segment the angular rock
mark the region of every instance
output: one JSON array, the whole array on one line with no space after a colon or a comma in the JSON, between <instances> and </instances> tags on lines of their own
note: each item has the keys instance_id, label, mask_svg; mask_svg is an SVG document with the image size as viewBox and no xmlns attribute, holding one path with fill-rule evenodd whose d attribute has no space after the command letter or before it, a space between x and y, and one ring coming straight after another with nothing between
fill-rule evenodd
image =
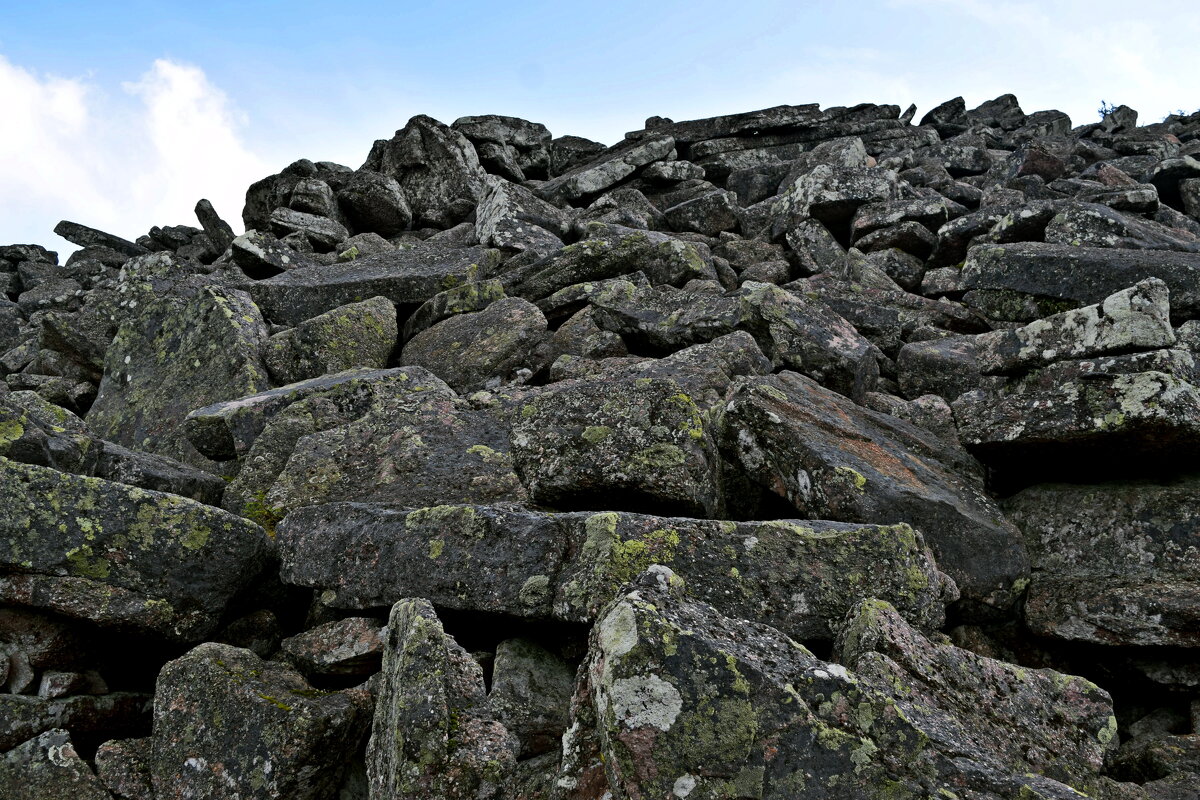
<instances>
[{"instance_id":1,"label":"angular rock","mask_svg":"<svg viewBox=\"0 0 1200 800\"><path fill-rule=\"evenodd\" d=\"M1002 610L1012 604L1029 569L1021 537L979 485L979 468L965 454L918 427L857 406L800 375L786 372L771 377L738 379L731 388L719 427L723 453L758 483L789 501L803 516L885 524L906 521L922 532L936 555L939 567L956 581L964 600Z\"/></svg>"},{"instance_id":2,"label":"angular rock","mask_svg":"<svg viewBox=\"0 0 1200 800\"><path fill-rule=\"evenodd\" d=\"M621 510L667 510L689 516L718 516L724 505L719 486L720 461L707 424L693 400L673 381L649 379L596 381L554 385L522 407L520 420L511 429L513 463L533 501L560 509L602 509L620 506Z\"/></svg>"},{"instance_id":3,"label":"angular rock","mask_svg":"<svg viewBox=\"0 0 1200 800\"><path fill-rule=\"evenodd\" d=\"M111 800L110 796L91 768L78 755L66 730L56 729L44 733L11 750L0 758L0 787L6 787L6 796L13 800L61 800L66 797L75 800Z\"/></svg>"},{"instance_id":4,"label":"angular rock","mask_svg":"<svg viewBox=\"0 0 1200 800\"><path fill-rule=\"evenodd\" d=\"M96 750L95 761L97 774L101 781L117 800L147 800L153 797L153 788L147 761L151 740L147 738L106 741Z\"/></svg>"},{"instance_id":5,"label":"angular rock","mask_svg":"<svg viewBox=\"0 0 1200 800\"><path fill-rule=\"evenodd\" d=\"M262 280L296 268L313 266L313 262L307 257L292 250L270 234L251 230L231 241L232 261L249 277L255 280Z\"/></svg>"},{"instance_id":6,"label":"angular rock","mask_svg":"<svg viewBox=\"0 0 1200 800\"><path fill-rule=\"evenodd\" d=\"M230 599L256 577L264 564L267 541L260 528L229 513L183 498L0 459L0 494L9 513L0 520L0 566L7 572L21 572L8 578L0 593L6 602L37 605L71 617L188 640L212 631ZM22 585L61 585L66 597L21 597ZM110 590L128 598L135 610L103 603Z\"/></svg>"},{"instance_id":7,"label":"angular rock","mask_svg":"<svg viewBox=\"0 0 1200 800\"><path fill-rule=\"evenodd\" d=\"M383 644L380 621L372 618L354 617L324 624L283 640L280 648L288 660L309 677L369 675L378 669L382 658Z\"/></svg>"},{"instance_id":8,"label":"angular rock","mask_svg":"<svg viewBox=\"0 0 1200 800\"><path fill-rule=\"evenodd\" d=\"M392 609L387 630L382 676L367 754L368 797L379 800L395 797L437 797L449 800L488 800L501 797L500 790L516 759L517 741L487 710L482 669L452 638L445 634L431 604L420 599L400 601Z\"/></svg>"},{"instance_id":9,"label":"angular rock","mask_svg":"<svg viewBox=\"0 0 1200 800\"><path fill-rule=\"evenodd\" d=\"M325 798L338 788L348 759L348 751L361 741L369 718L369 694L363 689L334 692L317 691L289 667L262 659L247 650L210 642L201 645L164 666L156 683L151 770L155 795L160 800L182 800L186 798Z\"/></svg>"},{"instance_id":10,"label":"angular rock","mask_svg":"<svg viewBox=\"0 0 1200 800\"><path fill-rule=\"evenodd\" d=\"M1002 503L1007 515L1022 532L1031 558L1032 574L1025 610L1025 621L1037 635L1108 645L1173 646L1200 647L1200 568L1191 554L1200 549L1200 526L1196 507L1200 485L1194 475L1170 483L1140 482L1087 485L1045 484L1027 488Z\"/></svg>"},{"instance_id":11,"label":"angular rock","mask_svg":"<svg viewBox=\"0 0 1200 800\"><path fill-rule=\"evenodd\" d=\"M427 368L459 392L466 392L482 388L491 381L505 382L518 369L531 366L532 353L547 333L547 321L539 308L523 298L505 298L494 301L481 311L454 315L417 334L405 344L401 356L403 363Z\"/></svg>"},{"instance_id":12,"label":"angular rock","mask_svg":"<svg viewBox=\"0 0 1200 800\"><path fill-rule=\"evenodd\" d=\"M280 384L288 384L356 368L384 368L397 341L398 335L395 306L386 297L375 297L368 300L343 306L304 321L292 329L275 334L263 343L262 354L263 361L273 380Z\"/></svg>"},{"instance_id":13,"label":"angular rock","mask_svg":"<svg viewBox=\"0 0 1200 800\"><path fill-rule=\"evenodd\" d=\"M850 223L858 208L871 203L897 200L899 190L895 173L874 167L856 168L820 164L800 177L778 196L772 208L772 233L778 237L797 223L807 218L817 219L833 231L849 230Z\"/></svg>"},{"instance_id":14,"label":"angular rock","mask_svg":"<svg viewBox=\"0 0 1200 800\"><path fill-rule=\"evenodd\" d=\"M897 372L900 389L904 397L911 399L933 393L951 403L964 393L979 387L982 379L976 351L978 336L949 336L944 338L908 343L901 348L897 357Z\"/></svg>"},{"instance_id":15,"label":"angular rock","mask_svg":"<svg viewBox=\"0 0 1200 800\"><path fill-rule=\"evenodd\" d=\"M735 197L728 191L713 191L669 207L663 211L664 221L672 230L698 233L709 236L715 236L724 231L732 231L739 226L738 208Z\"/></svg>"},{"instance_id":16,"label":"angular rock","mask_svg":"<svg viewBox=\"0 0 1200 800\"><path fill-rule=\"evenodd\" d=\"M1157 278L1148 278L1127 289L1109 296L1101 303L1040 319L1021 328L989 332L975 338L975 354L981 373L989 375L1026 371L1057 361L1170 347L1177 342L1169 320L1170 306L1167 285Z\"/></svg>"},{"instance_id":17,"label":"angular rock","mask_svg":"<svg viewBox=\"0 0 1200 800\"><path fill-rule=\"evenodd\" d=\"M194 211L206 234L212 242L215 250L222 253L229 248L235 237L232 227L219 216L211 202L206 199L202 199L196 203Z\"/></svg>"},{"instance_id":18,"label":"angular rock","mask_svg":"<svg viewBox=\"0 0 1200 800\"><path fill-rule=\"evenodd\" d=\"M585 163L558 174L537 189L537 195L551 202L578 201L609 188L635 173L639 168L665 158L673 151L675 142L671 136L653 135L644 139L623 142L595 155Z\"/></svg>"},{"instance_id":19,"label":"angular rock","mask_svg":"<svg viewBox=\"0 0 1200 800\"><path fill-rule=\"evenodd\" d=\"M497 646L488 704L498 721L520 741L519 758L525 758L560 749L562 735L568 724L569 705L574 685L574 671L559 657L533 641L522 639L507 639Z\"/></svg>"},{"instance_id":20,"label":"angular rock","mask_svg":"<svg viewBox=\"0 0 1200 800\"><path fill-rule=\"evenodd\" d=\"M403 189L395 178L368 170L358 170L337 195L339 206L354 229L359 232L373 232L385 237L393 237L409 228L412 222L412 213Z\"/></svg>"},{"instance_id":21,"label":"angular rock","mask_svg":"<svg viewBox=\"0 0 1200 800\"><path fill-rule=\"evenodd\" d=\"M139 692L115 692L103 695L81 695L52 699L19 695L0 694L0 751L10 750L29 739L57 729L62 729L81 739L94 740L99 736L136 735L144 729L149 720L152 696Z\"/></svg>"},{"instance_id":22,"label":"angular rock","mask_svg":"<svg viewBox=\"0 0 1200 800\"><path fill-rule=\"evenodd\" d=\"M403 330L403 340L407 342L419 333L445 319L457 314L481 311L493 302L505 297L504 287L497 278L484 281L472 281L438 293L420 305L405 322Z\"/></svg>"},{"instance_id":23,"label":"angular rock","mask_svg":"<svg viewBox=\"0 0 1200 800\"><path fill-rule=\"evenodd\" d=\"M215 471L218 467L199 454L185 438L182 423L190 410L264 390L269 384L259 351L267 331L255 305L244 292L207 287L185 302L169 297L152 303L123 323L106 355L104 377L87 417L89 426L100 436L125 446L171 457L190 465Z\"/></svg>"},{"instance_id":24,"label":"angular rock","mask_svg":"<svg viewBox=\"0 0 1200 800\"><path fill-rule=\"evenodd\" d=\"M1055 215L1045 227L1044 241L1052 244L1138 250L1167 250L1196 253L1200 251L1200 238L1190 233L1125 214L1106 206L1092 203L1076 203L1068 206Z\"/></svg>"},{"instance_id":25,"label":"angular rock","mask_svg":"<svg viewBox=\"0 0 1200 800\"><path fill-rule=\"evenodd\" d=\"M349 231L341 223L327 217L286 208L277 208L271 213L270 220L271 231L277 236L285 237L291 234L301 234L317 252L329 252L350 237Z\"/></svg>"},{"instance_id":26,"label":"angular rock","mask_svg":"<svg viewBox=\"0 0 1200 800\"><path fill-rule=\"evenodd\" d=\"M483 189L483 171L474 147L462 134L426 115L416 115L382 148L380 163L365 165L397 180L405 193L415 224L447 228L462 221L473 211Z\"/></svg>"},{"instance_id":27,"label":"angular rock","mask_svg":"<svg viewBox=\"0 0 1200 800\"><path fill-rule=\"evenodd\" d=\"M1175 324L1200 315L1200 254L1157 251L1151 253L1114 249L1035 243L982 245L972 248L962 271L964 288L976 290L999 290L1019 297L1024 296L1058 302L1060 307L1055 310L1101 302L1110 295L1150 277L1157 277L1167 284L1170 294L1172 320Z\"/></svg>"},{"instance_id":28,"label":"angular rock","mask_svg":"<svg viewBox=\"0 0 1200 800\"><path fill-rule=\"evenodd\" d=\"M55 225L54 233L71 242L81 247L102 247L111 249L125 256L135 256L147 254L147 249L139 245L111 234L76 223L64 220Z\"/></svg>"},{"instance_id":29,"label":"angular rock","mask_svg":"<svg viewBox=\"0 0 1200 800\"><path fill-rule=\"evenodd\" d=\"M266 317L276 323L294 325L335 308L379 296L385 297L397 305L422 303L441 291L482 277L492 264L490 253L482 248L451 247L434 243L414 243L402 249L332 265L317 265L296 269L249 285L247 289Z\"/></svg>"},{"instance_id":30,"label":"angular rock","mask_svg":"<svg viewBox=\"0 0 1200 800\"><path fill-rule=\"evenodd\" d=\"M568 214L537 197L527 189L494 176L488 176L476 213L475 229L478 240L484 246L520 251L531 250L547 254L562 247L562 238L570 232L571 220Z\"/></svg>"}]
</instances>

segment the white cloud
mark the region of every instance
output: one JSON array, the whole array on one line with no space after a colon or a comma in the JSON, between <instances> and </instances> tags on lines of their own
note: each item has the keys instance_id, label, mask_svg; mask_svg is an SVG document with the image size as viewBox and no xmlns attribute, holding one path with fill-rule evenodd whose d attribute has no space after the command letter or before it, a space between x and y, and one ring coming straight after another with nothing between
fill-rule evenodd
<instances>
[{"instance_id":1,"label":"white cloud","mask_svg":"<svg viewBox=\"0 0 1200 800\"><path fill-rule=\"evenodd\" d=\"M192 211L196 201L206 196L229 222L238 229L246 186L272 170L240 140L241 119L225 94L196 67L160 59L137 81L124 84L122 93L110 94L86 78L39 76L0 57L0 96L5 97L7 120L0 128L0 243L37 242L66 252L75 248L50 233L59 219L68 219L133 239L155 225L198 224Z\"/></svg>"}]
</instances>

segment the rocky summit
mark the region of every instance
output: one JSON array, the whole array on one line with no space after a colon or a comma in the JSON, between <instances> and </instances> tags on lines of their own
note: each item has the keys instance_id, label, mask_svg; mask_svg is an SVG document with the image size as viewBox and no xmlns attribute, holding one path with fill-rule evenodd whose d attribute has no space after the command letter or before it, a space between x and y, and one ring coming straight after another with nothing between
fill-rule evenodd
<instances>
[{"instance_id":1,"label":"rocky summit","mask_svg":"<svg viewBox=\"0 0 1200 800\"><path fill-rule=\"evenodd\" d=\"M1105 107L1101 121L1077 126L1061 111L1026 112L1010 94L970 109L957 97L922 116L894 105L787 106L679 122L655 116L612 147L512 117L413 118L355 168L302 159L248 187L240 235L203 199L194 225L159 226L133 241L66 220L54 230L80 248L66 259L32 243L0 246L0 797L6 800L870 800L1196 800L1200 793L1200 111L1140 126L1134 109Z\"/></svg>"}]
</instances>

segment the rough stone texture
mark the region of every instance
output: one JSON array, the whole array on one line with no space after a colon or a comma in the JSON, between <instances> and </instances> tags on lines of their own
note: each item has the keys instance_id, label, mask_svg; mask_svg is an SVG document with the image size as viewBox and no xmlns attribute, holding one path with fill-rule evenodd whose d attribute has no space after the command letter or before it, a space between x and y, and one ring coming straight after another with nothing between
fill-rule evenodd
<instances>
[{"instance_id":1,"label":"rough stone texture","mask_svg":"<svg viewBox=\"0 0 1200 800\"><path fill-rule=\"evenodd\" d=\"M939 567L956 581L964 599L1004 609L1014 601L1028 573L1028 561L1019 535L978 483L978 469L965 454L930 433L895 418L857 406L800 375L786 372L766 378L741 378L731 387L720 426L721 447L726 456L743 468L752 479L789 501L804 516L886 524L904 520L921 531L937 556Z\"/></svg>"},{"instance_id":2,"label":"rough stone texture","mask_svg":"<svg viewBox=\"0 0 1200 800\"><path fill-rule=\"evenodd\" d=\"M445 634L432 606L425 600L404 600L392 607L387 631L383 665L376 710L367 752L368 797L374 800L397 797L430 797L482 800L501 797L502 781L515 766L517 741L494 717L487 707L481 667L451 638Z\"/></svg>"},{"instance_id":3,"label":"rough stone texture","mask_svg":"<svg viewBox=\"0 0 1200 800\"><path fill-rule=\"evenodd\" d=\"M270 383L258 352L267 332L255 305L244 292L206 288L183 304L171 297L152 303L121 327L106 354L104 374L97 397L86 417L89 425L98 435L125 446L175 458L188 464L218 472L218 467L197 452L184 435L182 423L190 410L264 390Z\"/></svg>"},{"instance_id":4,"label":"rough stone texture","mask_svg":"<svg viewBox=\"0 0 1200 800\"><path fill-rule=\"evenodd\" d=\"M0 567L10 573L0 586L0 596L7 602L41 606L74 617L193 641L213 629L230 598L258 574L263 566L267 540L258 526L220 510L184 498L0 459L0 497L7 512L0 520ZM61 587L58 599L35 594L37 585ZM35 591L34 597L21 597L22 586ZM123 601L109 605L106 601L113 592Z\"/></svg>"},{"instance_id":5,"label":"rough stone texture","mask_svg":"<svg viewBox=\"0 0 1200 800\"><path fill-rule=\"evenodd\" d=\"M449 247L433 243L415 243L397 250L328 266L320 265L299 268L249 285L247 289L268 319L276 323L294 325L335 308L381 296L396 304L419 304L446 289L480 278L492 263L487 251L480 248Z\"/></svg>"},{"instance_id":6,"label":"rough stone texture","mask_svg":"<svg viewBox=\"0 0 1200 800\"><path fill-rule=\"evenodd\" d=\"M396 179L404 191L415 223L445 228L460 222L473 211L483 189L483 171L474 147L462 134L428 116L418 114L384 146L379 171Z\"/></svg>"},{"instance_id":7,"label":"rough stone texture","mask_svg":"<svg viewBox=\"0 0 1200 800\"><path fill-rule=\"evenodd\" d=\"M1109 645L1147 645L1200 646L1200 526L1197 499L1200 495L1200 482L1193 476L1165 484L1146 482L1084 485L1046 484L1028 488L1003 502L1006 513L1024 534L1033 570L1025 611L1026 622L1038 635Z\"/></svg>"},{"instance_id":8,"label":"rough stone texture","mask_svg":"<svg viewBox=\"0 0 1200 800\"><path fill-rule=\"evenodd\" d=\"M900 389L904 396L911 399L927 394L936 394L951 403L964 393L978 387L982 379L976 353L977 336L949 336L944 338L904 344L897 355L897 369Z\"/></svg>"},{"instance_id":9,"label":"rough stone texture","mask_svg":"<svg viewBox=\"0 0 1200 800\"><path fill-rule=\"evenodd\" d=\"M548 253L562 246L562 239L570 230L571 220L568 214L537 197L527 189L495 176L488 176L485 181L485 188L476 212L475 231L479 242L485 246L518 251L531 250Z\"/></svg>"},{"instance_id":10,"label":"rough stone texture","mask_svg":"<svg viewBox=\"0 0 1200 800\"><path fill-rule=\"evenodd\" d=\"M96 772L101 782L117 800L148 800L154 796L148 761L151 742L149 738L112 740L100 745L96 752L95 759Z\"/></svg>"},{"instance_id":11,"label":"rough stone texture","mask_svg":"<svg viewBox=\"0 0 1200 800\"><path fill-rule=\"evenodd\" d=\"M274 335L264 342L262 352L263 361L273 380L279 384L287 384L359 367L384 368L396 343L398 334L395 308L388 298L376 297L369 300L341 307L302 322L294 328Z\"/></svg>"},{"instance_id":12,"label":"rough stone texture","mask_svg":"<svg viewBox=\"0 0 1200 800\"><path fill-rule=\"evenodd\" d=\"M110 796L89 766L78 756L68 733L63 730L53 730L42 734L9 751L0 758L0 784L9 800L62 800L67 797L76 800L111 800Z\"/></svg>"},{"instance_id":13,"label":"rough stone texture","mask_svg":"<svg viewBox=\"0 0 1200 800\"><path fill-rule=\"evenodd\" d=\"M495 716L520 742L518 757L523 759L559 749L562 735L568 724L569 703L574 687L574 671L558 656L535 642L524 639L507 639L497 646L488 704Z\"/></svg>"},{"instance_id":14,"label":"rough stone texture","mask_svg":"<svg viewBox=\"0 0 1200 800\"><path fill-rule=\"evenodd\" d=\"M522 298L502 298L491 303L481 311L454 315L418 333L405 344L400 358L403 363L427 368L460 393L482 388L490 382L506 382L518 369L531 367L533 352L547 332L547 321L538 307Z\"/></svg>"},{"instance_id":15,"label":"rough stone texture","mask_svg":"<svg viewBox=\"0 0 1200 800\"><path fill-rule=\"evenodd\" d=\"M524 406L511 434L513 463L533 501L559 509L600 509L618 506L623 510L642 510L650 507L692 516L718 516L723 506L719 483L720 462L709 426L694 402L675 381L649 378L615 381L590 381L556 385Z\"/></svg>"},{"instance_id":16,"label":"rough stone texture","mask_svg":"<svg viewBox=\"0 0 1200 800\"><path fill-rule=\"evenodd\" d=\"M551 201L577 200L601 192L635 173L639 168L664 158L673 151L675 140L669 136L650 136L644 139L623 142L596 155L585 163L561 173L538 188L537 193L542 197Z\"/></svg>"},{"instance_id":17,"label":"rough stone texture","mask_svg":"<svg viewBox=\"0 0 1200 800\"><path fill-rule=\"evenodd\" d=\"M1158 279L1150 277L1127 289L1113 294L1101 303L1047 317L1014 330L1004 330L980 335L975 342L976 359L982 374L1000 374L1030 370L1056 361L1169 347L1176 341L1169 318L1170 308L1167 285Z\"/></svg>"},{"instance_id":18,"label":"rough stone texture","mask_svg":"<svg viewBox=\"0 0 1200 800\"><path fill-rule=\"evenodd\" d=\"M199 646L164 666L156 685L151 770L157 800L183 800L187 798L326 798L338 787L347 761L347 750L361 740L368 722L369 694L361 689L333 693L313 689L300 675L284 665L262 660L248 650L210 642Z\"/></svg>"},{"instance_id":19,"label":"rough stone texture","mask_svg":"<svg viewBox=\"0 0 1200 800\"><path fill-rule=\"evenodd\" d=\"M378 669L383 652L383 640L380 621L372 618L354 617L324 624L283 640L280 646L287 659L307 676L352 675L369 675Z\"/></svg>"},{"instance_id":20,"label":"rough stone texture","mask_svg":"<svg viewBox=\"0 0 1200 800\"><path fill-rule=\"evenodd\" d=\"M473 281L440 292L424 302L408 318L403 327L403 340L407 342L419 333L453 315L481 311L493 302L506 296L500 280L490 279L483 281Z\"/></svg>"},{"instance_id":21,"label":"rough stone texture","mask_svg":"<svg viewBox=\"0 0 1200 800\"><path fill-rule=\"evenodd\" d=\"M53 699L20 695L0 694L0 751L8 750L31 738L55 729L64 729L78 737L135 735L144 728L149 718L151 695L139 692L115 692L102 695L78 695Z\"/></svg>"}]
</instances>

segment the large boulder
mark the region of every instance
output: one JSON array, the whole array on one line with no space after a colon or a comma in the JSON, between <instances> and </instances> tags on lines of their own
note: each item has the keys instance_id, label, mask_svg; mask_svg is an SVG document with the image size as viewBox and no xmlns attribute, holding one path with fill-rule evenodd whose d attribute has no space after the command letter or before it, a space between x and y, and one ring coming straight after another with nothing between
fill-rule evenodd
<instances>
[{"instance_id":1,"label":"large boulder","mask_svg":"<svg viewBox=\"0 0 1200 800\"><path fill-rule=\"evenodd\" d=\"M213 630L231 599L260 573L265 561L268 540L259 526L218 509L184 498L0 459L0 497L6 510L0 524L0 598L7 603L32 605L95 623L193 641Z\"/></svg>"},{"instance_id":2,"label":"large boulder","mask_svg":"<svg viewBox=\"0 0 1200 800\"><path fill-rule=\"evenodd\" d=\"M979 466L961 450L925 430L891 416L863 408L800 375L786 372L771 376L738 379L731 387L720 425L722 451L753 480L791 503L802 516L884 524L905 521L921 531L937 556L939 567L956 581L964 599L1003 610L1014 602L1028 575L1028 563L1020 535L983 490Z\"/></svg>"},{"instance_id":3,"label":"large boulder","mask_svg":"<svg viewBox=\"0 0 1200 800\"><path fill-rule=\"evenodd\" d=\"M0 756L0 788L4 788L9 800L107 800L111 797L90 767L76 752L70 736L66 731L59 729L45 732Z\"/></svg>"},{"instance_id":4,"label":"large boulder","mask_svg":"<svg viewBox=\"0 0 1200 800\"><path fill-rule=\"evenodd\" d=\"M273 379L280 384L287 384L359 367L384 368L398 339L396 310L391 301L383 296L374 298L340 307L302 322L292 329L272 335L263 345L263 361Z\"/></svg>"},{"instance_id":5,"label":"large boulder","mask_svg":"<svg viewBox=\"0 0 1200 800\"><path fill-rule=\"evenodd\" d=\"M296 798L300 800L325 800L338 788L351 750L361 741L368 723L371 696L365 689L331 692L317 690L287 665L263 660L248 650L208 641L164 666L156 682L151 767L155 796L160 800L184 800L188 798Z\"/></svg>"},{"instance_id":6,"label":"large boulder","mask_svg":"<svg viewBox=\"0 0 1200 800\"><path fill-rule=\"evenodd\" d=\"M271 385L259 353L267 332L261 316L249 296L242 291L205 287L186 301L171 296L148 304L122 324L106 355L104 374L96 399L87 415L88 425L100 436L128 447L167 456L216 472L221 469L194 449L183 432L183 420L192 409L262 391Z\"/></svg>"},{"instance_id":7,"label":"large boulder","mask_svg":"<svg viewBox=\"0 0 1200 800\"><path fill-rule=\"evenodd\" d=\"M537 193L544 199L557 203L582 200L595 195L633 175L640 168L666 158L673 152L675 141L671 136L653 135L642 139L624 141L594 156L585 163L570 169L546 182L537 189Z\"/></svg>"},{"instance_id":8,"label":"large boulder","mask_svg":"<svg viewBox=\"0 0 1200 800\"><path fill-rule=\"evenodd\" d=\"M1033 633L1065 640L1108 645L1169 646L1200 647L1200 567L1193 555L1200 547L1200 481L1194 475L1167 484L1147 481L1090 485L1044 484L1030 487L1003 501L1004 510L1024 535L1033 570L1025 607L1025 619Z\"/></svg>"}]
</instances>

